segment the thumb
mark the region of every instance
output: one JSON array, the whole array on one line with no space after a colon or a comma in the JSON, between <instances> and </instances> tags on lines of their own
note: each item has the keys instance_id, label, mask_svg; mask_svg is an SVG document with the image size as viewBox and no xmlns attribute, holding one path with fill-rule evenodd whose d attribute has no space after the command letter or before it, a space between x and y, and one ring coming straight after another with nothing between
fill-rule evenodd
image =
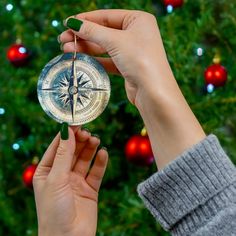
<instances>
[{"instance_id":1,"label":"thumb","mask_svg":"<svg viewBox=\"0 0 236 236\"><path fill-rule=\"evenodd\" d=\"M90 21L77 19L75 18L68 18L65 23L65 24L68 28L72 29L77 36L85 40L87 40L93 42L97 44L103 48L108 52L109 50L109 46L110 46L115 43L117 38L118 38L119 30L118 30L111 28L106 27Z\"/></svg>"},{"instance_id":2,"label":"thumb","mask_svg":"<svg viewBox=\"0 0 236 236\"><path fill-rule=\"evenodd\" d=\"M69 173L71 169L76 144L75 143L75 138L74 131L70 128L68 128L68 124L67 123L63 123L61 128L60 137L60 141L58 147L56 151L55 159L54 160L50 174L58 176L58 175L65 174Z\"/></svg>"}]
</instances>

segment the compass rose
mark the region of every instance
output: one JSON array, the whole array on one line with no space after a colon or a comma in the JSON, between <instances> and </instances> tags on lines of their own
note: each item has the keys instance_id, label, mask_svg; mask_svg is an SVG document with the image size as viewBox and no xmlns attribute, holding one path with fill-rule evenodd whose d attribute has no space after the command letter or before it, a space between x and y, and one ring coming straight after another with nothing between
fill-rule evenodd
<instances>
[{"instance_id":1,"label":"compass rose","mask_svg":"<svg viewBox=\"0 0 236 236\"><path fill-rule=\"evenodd\" d=\"M87 76L84 72L80 71L79 72L78 74L80 74L78 78L76 78L77 82L77 87L72 84L70 84L70 79L67 74L64 75L58 85L58 86L53 87L49 88L42 88L41 90L57 94L59 99L63 104L64 107L68 106L71 102L72 104L71 108L76 103L78 102L83 108L84 106L84 99L86 100L90 100L90 94L94 92L97 92L108 91L107 89L92 87L91 82ZM73 102L73 96L77 97L76 101L74 100ZM76 110L72 108L72 114L74 120L74 118L73 111Z\"/></svg>"},{"instance_id":2,"label":"compass rose","mask_svg":"<svg viewBox=\"0 0 236 236\"><path fill-rule=\"evenodd\" d=\"M69 79L65 74L65 77L60 81L58 86L50 88L44 88L41 90L51 92L58 94L59 99L63 102L65 108L68 104L69 106L70 99L69 95L79 94L78 95L77 101L84 107L83 102L81 98L90 99L89 95L91 92L108 91L107 89L90 87L86 86L85 85L90 82L90 80L82 81L82 80L84 73L82 72L83 74L79 76L78 80L77 78L78 83L78 87L71 85L73 86L69 86Z\"/></svg>"},{"instance_id":3,"label":"compass rose","mask_svg":"<svg viewBox=\"0 0 236 236\"><path fill-rule=\"evenodd\" d=\"M110 97L110 82L105 70L94 58L84 54L77 53L74 58L72 53L66 53L53 59L45 66L40 75L38 83L38 98L42 107L47 114L58 122L66 122L70 125L79 125L87 123L93 120L101 114L107 105Z\"/></svg>"}]
</instances>

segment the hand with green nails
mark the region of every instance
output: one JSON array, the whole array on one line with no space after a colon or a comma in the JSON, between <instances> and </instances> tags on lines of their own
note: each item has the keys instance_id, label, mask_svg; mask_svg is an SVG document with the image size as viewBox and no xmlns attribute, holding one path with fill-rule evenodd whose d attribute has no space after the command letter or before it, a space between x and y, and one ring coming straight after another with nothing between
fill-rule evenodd
<instances>
[{"instance_id":1,"label":"hand with green nails","mask_svg":"<svg viewBox=\"0 0 236 236\"><path fill-rule=\"evenodd\" d=\"M155 16L149 13L135 10L127 10L107 9L82 13L67 18L64 23L68 29L62 33L58 38L60 43L62 43L64 52L73 52L74 48L74 33L79 39L77 45L77 51L83 53L93 56L103 65L107 72L122 75L125 81L125 87L127 96L130 102L136 106L142 117L150 139L154 155L159 169L161 169L182 152L205 138L205 134L199 123L184 98L180 90L169 65ZM102 56L107 53L107 57Z\"/></svg>"},{"instance_id":2,"label":"hand with green nails","mask_svg":"<svg viewBox=\"0 0 236 236\"><path fill-rule=\"evenodd\" d=\"M48 148L37 168L33 180L38 220L38 235L41 236L76 236L80 235L93 236L96 234L97 220L97 209L98 193L100 186L106 167L108 159L107 151L103 148L97 151L100 141L98 137L91 136L90 132L76 128L68 128L68 124L63 124L61 131L54 139ZM90 167L91 161L95 158L94 164Z\"/></svg>"},{"instance_id":3,"label":"hand with green nails","mask_svg":"<svg viewBox=\"0 0 236 236\"><path fill-rule=\"evenodd\" d=\"M59 40L63 45L64 52L72 52L74 49L74 42L73 35L76 34L79 39L77 44L77 51L93 55L104 67L108 73L113 73L123 75L125 82L127 95L130 101L139 107L141 91L146 87L153 86L153 78L149 76L150 71L150 67L159 67L155 70L159 73L170 71L156 21L155 17L147 12L123 10L98 10L96 11L82 13L72 17L67 18L64 23L69 30L64 32L59 36ZM102 54L106 54L110 57L101 57Z\"/></svg>"}]
</instances>

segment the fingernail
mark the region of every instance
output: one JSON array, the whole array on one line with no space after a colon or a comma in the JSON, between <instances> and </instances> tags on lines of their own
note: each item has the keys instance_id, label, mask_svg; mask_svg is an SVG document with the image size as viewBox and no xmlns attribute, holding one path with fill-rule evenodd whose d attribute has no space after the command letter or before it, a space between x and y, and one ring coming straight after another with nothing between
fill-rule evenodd
<instances>
[{"instance_id":1,"label":"fingernail","mask_svg":"<svg viewBox=\"0 0 236 236\"><path fill-rule=\"evenodd\" d=\"M84 127L81 127L82 132L83 131L88 131L86 132L91 133L89 129Z\"/></svg>"},{"instance_id":2,"label":"fingernail","mask_svg":"<svg viewBox=\"0 0 236 236\"><path fill-rule=\"evenodd\" d=\"M100 136L97 134L92 134L92 137L96 137L96 138L100 139Z\"/></svg>"},{"instance_id":3,"label":"fingernail","mask_svg":"<svg viewBox=\"0 0 236 236\"><path fill-rule=\"evenodd\" d=\"M67 27L73 30L78 31L80 30L81 26L83 23L82 21L74 18L69 18L65 23Z\"/></svg>"},{"instance_id":4,"label":"fingernail","mask_svg":"<svg viewBox=\"0 0 236 236\"><path fill-rule=\"evenodd\" d=\"M64 140L68 140L69 136L68 127L68 123L63 122L61 128L60 132L61 136L61 139Z\"/></svg>"},{"instance_id":5,"label":"fingernail","mask_svg":"<svg viewBox=\"0 0 236 236\"><path fill-rule=\"evenodd\" d=\"M66 28L66 20L63 20L63 24Z\"/></svg>"},{"instance_id":6,"label":"fingernail","mask_svg":"<svg viewBox=\"0 0 236 236\"><path fill-rule=\"evenodd\" d=\"M60 36L59 34L57 38L58 43L61 43Z\"/></svg>"},{"instance_id":7,"label":"fingernail","mask_svg":"<svg viewBox=\"0 0 236 236\"><path fill-rule=\"evenodd\" d=\"M60 44L60 50L64 51L63 50L64 44L62 44L64 43Z\"/></svg>"},{"instance_id":8,"label":"fingernail","mask_svg":"<svg viewBox=\"0 0 236 236\"><path fill-rule=\"evenodd\" d=\"M100 148L104 150L107 151L107 148L103 146L103 147Z\"/></svg>"}]
</instances>

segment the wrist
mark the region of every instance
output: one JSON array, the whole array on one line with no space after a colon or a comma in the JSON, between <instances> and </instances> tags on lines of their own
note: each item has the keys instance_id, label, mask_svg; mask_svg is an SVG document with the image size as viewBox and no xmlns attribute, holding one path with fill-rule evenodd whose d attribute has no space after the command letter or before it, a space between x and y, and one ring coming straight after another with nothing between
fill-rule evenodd
<instances>
[{"instance_id":1,"label":"wrist","mask_svg":"<svg viewBox=\"0 0 236 236\"><path fill-rule=\"evenodd\" d=\"M147 129L152 146L153 151L159 170L176 158L180 154L185 150L189 148L204 138L205 134L182 94L175 80L173 75L170 74L170 76L157 78L155 84L153 81L151 86L146 85L137 92L136 105L144 121L144 123Z\"/></svg>"},{"instance_id":2,"label":"wrist","mask_svg":"<svg viewBox=\"0 0 236 236\"><path fill-rule=\"evenodd\" d=\"M147 73L144 77L142 81L146 82L142 85L138 87L140 87L137 92L135 101L135 105L141 114L146 112L147 110L150 112L155 113L152 115L159 116L163 112L162 109L165 109L168 103L169 103L168 107L174 100L174 96L178 96L182 93L179 89L175 79L172 73L170 73L163 75L157 75L160 73ZM159 109L155 109L153 108L158 108ZM148 82L147 80L146 78L148 78Z\"/></svg>"},{"instance_id":3,"label":"wrist","mask_svg":"<svg viewBox=\"0 0 236 236\"><path fill-rule=\"evenodd\" d=\"M161 102L157 105L162 105L162 99L166 97L164 95L172 93L167 90L171 89L173 93L175 91L178 89L178 86L175 79L167 59L163 59L160 61L154 59L151 61L144 58L139 65L142 72L137 80L139 81L138 88L135 101L135 104L138 110L145 108L146 103L153 103Z\"/></svg>"}]
</instances>

